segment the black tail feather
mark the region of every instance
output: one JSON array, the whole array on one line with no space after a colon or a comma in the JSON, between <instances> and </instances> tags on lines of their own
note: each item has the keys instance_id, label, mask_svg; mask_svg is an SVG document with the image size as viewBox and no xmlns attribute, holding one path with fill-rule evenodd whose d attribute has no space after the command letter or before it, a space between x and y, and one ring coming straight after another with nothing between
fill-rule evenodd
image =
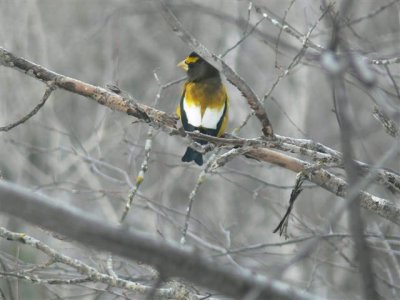
<instances>
[{"instance_id":1,"label":"black tail feather","mask_svg":"<svg viewBox=\"0 0 400 300\"><path fill-rule=\"evenodd\" d=\"M188 147L182 159L183 162L189 162L193 161L200 166L203 164L203 157L201 153L189 147Z\"/></svg>"}]
</instances>

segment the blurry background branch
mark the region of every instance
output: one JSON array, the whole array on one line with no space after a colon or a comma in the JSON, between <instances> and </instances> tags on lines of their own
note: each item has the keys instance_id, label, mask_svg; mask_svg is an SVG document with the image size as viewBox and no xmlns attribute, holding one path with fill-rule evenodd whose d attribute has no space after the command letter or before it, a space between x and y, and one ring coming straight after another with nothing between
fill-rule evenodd
<instances>
[{"instance_id":1,"label":"blurry background branch","mask_svg":"<svg viewBox=\"0 0 400 300\"><path fill-rule=\"evenodd\" d=\"M99 282L107 284L112 287L116 287L128 290L136 293L139 295L145 295L151 291L152 287L143 285L130 281L118 278L116 278L100 272L94 268L76 259L64 255L42 242L24 233L20 233L12 232L0 226L0 237L9 241L14 241L25 244L42 252L48 256L49 262L46 267L59 263L69 266L76 270L82 277L75 279L62 280L57 278L50 279L46 278L41 278L37 276L30 276L30 273L34 270L20 270L16 275L23 279L41 284L45 283L56 284L73 284L91 281L92 282ZM156 295L156 299L164 299L173 298L178 299L180 296L180 289L166 288L164 289L158 289ZM46 214L45 218L56 217ZM46 208L43 207L44 211L47 212ZM11 274L2 274L8 276ZM24 218L22 215L17 216ZM65 227L69 227L66 223Z\"/></svg>"},{"instance_id":2,"label":"blurry background branch","mask_svg":"<svg viewBox=\"0 0 400 300\"><path fill-rule=\"evenodd\" d=\"M14 184L2 181L0 185L0 197L2 205L2 211L47 229L67 236L85 245L93 247L99 250L109 251L113 254L140 261L154 266L164 278L170 278L179 277L220 292L226 295L239 299L243 299L250 293L255 292L254 299L265 299L270 296L276 299L289 299L310 300L319 298L283 282L274 280L263 276L255 276L249 273L240 272L234 269L218 265L204 257L194 249L181 246L171 241L166 242L135 230L127 230L121 227L107 225L99 219L85 213L74 207L66 205L55 205L51 199L28 190ZM25 242L51 255L55 259L69 264L69 258L60 256L45 245L24 235L15 234L1 230L0 235ZM112 281L109 276L103 275L85 265L78 266L83 269L86 274ZM129 286L125 281L118 281L118 284ZM140 285L134 288L141 289Z\"/></svg>"}]
</instances>

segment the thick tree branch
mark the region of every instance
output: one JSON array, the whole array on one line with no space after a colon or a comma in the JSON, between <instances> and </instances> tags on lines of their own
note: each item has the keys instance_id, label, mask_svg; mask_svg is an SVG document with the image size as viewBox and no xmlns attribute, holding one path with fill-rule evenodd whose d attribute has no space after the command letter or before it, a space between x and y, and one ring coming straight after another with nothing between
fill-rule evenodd
<instances>
[{"instance_id":1,"label":"thick tree branch","mask_svg":"<svg viewBox=\"0 0 400 300\"><path fill-rule=\"evenodd\" d=\"M0 65L15 69L42 81L49 85L53 85L56 87L72 92L94 100L100 104L104 105L114 110L120 111L127 114L150 123L152 123L153 127L161 127L169 131L176 125L176 118L170 116L166 113L136 102L129 101L118 95L100 87L91 85L82 81L53 72L39 65L33 63L23 58L17 57L3 48L0 47Z\"/></svg>"},{"instance_id":2,"label":"thick tree branch","mask_svg":"<svg viewBox=\"0 0 400 300\"><path fill-rule=\"evenodd\" d=\"M400 208L394 205L394 204L387 200L362 191L359 196L360 198L360 206L377 214L384 218L389 220L396 224L400 225ZM247 153L247 154L255 157L260 160L275 164L298 173L299 172L312 168L312 165L299 159L289 157L284 154L271 150L263 148L252 150ZM348 185L345 180L321 168L308 173L307 174L307 179L312 182L340 197L346 197L348 190Z\"/></svg>"},{"instance_id":3,"label":"thick tree branch","mask_svg":"<svg viewBox=\"0 0 400 300\"><path fill-rule=\"evenodd\" d=\"M55 202L45 196L34 193L17 185L1 181L0 186L0 195L1 211L52 231L57 232L89 246L134 260L139 260L156 268L164 277L169 278L179 277L237 299L244 299L251 291L257 291L257 296L253 299L302 299L306 300L319 298L283 282L263 276L256 276L252 274L241 272L233 268L221 266L203 256L193 248L183 247L171 241L165 241L151 237L148 234L106 224L101 220L70 206Z\"/></svg>"},{"instance_id":4,"label":"thick tree branch","mask_svg":"<svg viewBox=\"0 0 400 300\"><path fill-rule=\"evenodd\" d=\"M101 88L86 83L79 80L58 74L17 56L0 47L0 64L15 69L47 83L52 83L57 87L92 99L112 109L134 116L156 128L160 128L171 134L186 135L175 127L176 119L166 113L145 105L138 103L133 104L125 98ZM257 139L218 138L194 132L185 133L197 139L203 139L216 144L231 147L238 147L250 146L256 148L247 153L259 160L272 163L297 173L313 166L308 162L265 148L266 147L274 148L285 151L307 154L315 161L321 160L324 164L330 160L335 163L340 164L342 160L341 153L320 144L307 140L299 140L277 136L277 140L269 141ZM364 192L361 195L361 206L381 216L390 221L400 225L400 209L389 201ZM309 176L309 180L340 197L344 197L347 185L345 181L321 168L313 173L318 176ZM378 180L395 188L400 186L400 176L388 170L378 169L377 174ZM364 174L370 171L370 167L364 163L358 162L360 169ZM300 148L296 150L289 144L295 145Z\"/></svg>"},{"instance_id":5,"label":"thick tree branch","mask_svg":"<svg viewBox=\"0 0 400 300\"><path fill-rule=\"evenodd\" d=\"M22 58L17 57L0 46L0 64L22 72L46 83L53 83L56 87L84 96L110 108L133 116L155 128L160 128L168 133L183 136L187 135L198 139L206 140L217 145L222 145L230 147L250 147L256 148L247 153L259 160L274 164L297 173L312 166L310 163L266 148L273 148L284 151L308 155L314 161L329 165L329 162L337 164L342 163L342 154L321 144L306 140L277 136L274 140L233 138L220 138L209 136L195 132L186 132L176 129L176 118L166 113L139 103L133 103L126 99L105 89L71 78L58 74ZM364 192L361 193L361 206L381 216L390 221L400 225L400 209L389 201ZM347 185L344 180L321 168L311 174L308 179L338 196L344 197ZM380 169L375 172L379 182L392 187L396 190L400 189L400 175L384 169ZM370 172L372 167L360 162L356 162L363 174ZM319 176L310 176L315 174Z\"/></svg>"}]
</instances>

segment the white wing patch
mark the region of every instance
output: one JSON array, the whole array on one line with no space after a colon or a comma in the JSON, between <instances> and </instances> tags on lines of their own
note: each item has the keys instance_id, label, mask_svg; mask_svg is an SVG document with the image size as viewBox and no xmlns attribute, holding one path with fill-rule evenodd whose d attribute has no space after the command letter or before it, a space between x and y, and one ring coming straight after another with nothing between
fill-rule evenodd
<instances>
[{"instance_id":1,"label":"white wing patch","mask_svg":"<svg viewBox=\"0 0 400 300\"><path fill-rule=\"evenodd\" d=\"M192 105L188 104L186 98L184 98L183 103L183 108L185 112L187 117L188 123L195 127L200 127L202 123L201 112L201 107L199 106Z\"/></svg>"},{"instance_id":2,"label":"white wing patch","mask_svg":"<svg viewBox=\"0 0 400 300\"><path fill-rule=\"evenodd\" d=\"M218 123L221 119L223 115L224 109L226 104L225 104L220 108L206 108L206 109L202 118L201 122L201 126L205 128L214 129L216 129Z\"/></svg>"}]
</instances>

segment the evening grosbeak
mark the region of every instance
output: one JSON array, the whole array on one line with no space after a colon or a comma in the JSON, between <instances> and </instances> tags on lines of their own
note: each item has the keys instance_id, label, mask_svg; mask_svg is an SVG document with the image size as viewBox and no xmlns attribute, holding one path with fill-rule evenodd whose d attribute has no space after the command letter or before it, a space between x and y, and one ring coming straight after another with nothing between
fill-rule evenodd
<instances>
[{"instance_id":1,"label":"evening grosbeak","mask_svg":"<svg viewBox=\"0 0 400 300\"><path fill-rule=\"evenodd\" d=\"M177 65L187 72L187 79L183 86L182 94L179 105L177 109L177 113L182 123L183 127L186 131L193 131L197 130L201 133L218 137L224 134L228 121L228 115L229 101L226 89L221 80L219 71L193 51L187 58ZM181 161L188 162L195 161L195 163L201 166L203 162L202 154L192 148L188 147ZM207 141L198 140L194 140L200 144L207 144Z\"/></svg>"}]
</instances>

